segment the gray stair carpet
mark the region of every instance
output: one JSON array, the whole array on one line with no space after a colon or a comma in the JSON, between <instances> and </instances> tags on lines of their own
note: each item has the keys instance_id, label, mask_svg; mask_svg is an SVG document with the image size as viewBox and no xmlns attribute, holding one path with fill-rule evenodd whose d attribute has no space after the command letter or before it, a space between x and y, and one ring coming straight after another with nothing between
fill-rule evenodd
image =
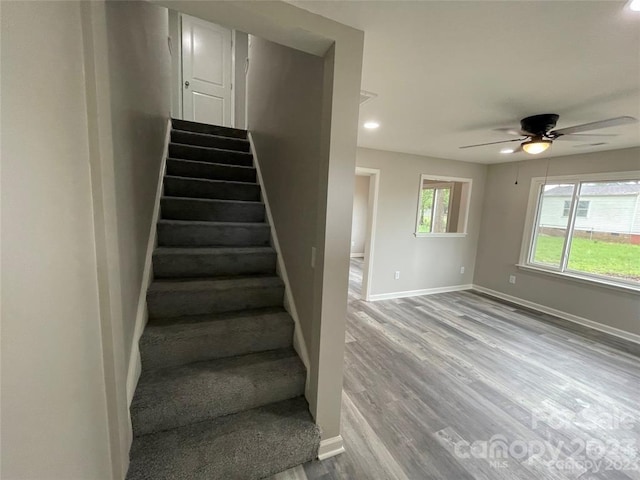
<instances>
[{"instance_id":1,"label":"gray stair carpet","mask_svg":"<svg viewBox=\"0 0 640 480\"><path fill-rule=\"evenodd\" d=\"M130 408L134 434L127 479L251 480L264 478L317 458L320 435L303 396L306 376L305 368L292 347L294 323L283 307L284 285L276 273L277 254L270 244L270 228L266 218L246 131L173 119L157 236L158 245L153 254L153 281L147 292L148 322L139 344L143 370Z\"/></svg>"}]
</instances>

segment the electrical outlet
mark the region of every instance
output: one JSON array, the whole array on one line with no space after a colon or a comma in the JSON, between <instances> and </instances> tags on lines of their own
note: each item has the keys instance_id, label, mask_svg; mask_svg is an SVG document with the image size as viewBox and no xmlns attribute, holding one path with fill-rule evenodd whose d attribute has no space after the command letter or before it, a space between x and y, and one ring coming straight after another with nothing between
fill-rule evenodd
<instances>
[{"instance_id":1,"label":"electrical outlet","mask_svg":"<svg viewBox=\"0 0 640 480\"><path fill-rule=\"evenodd\" d=\"M394 277L395 280L398 280L400 277L400 271L396 271Z\"/></svg>"},{"instance_id":2,"label":"electrical outlet","mask_svg":"<svg viewBox=\"0 0 640 480\"><path fill-rule=\"evenodd\" d=\"M460 269L460 274L464 274L465 272L465 268L463 265Z\"/></svg>"},{"instance_id":3,"label":"electrical outlet","mask_svg":"<svg viewBox=\"0 0 640 480\"><path fill-rule=\"evenodd\" d=\"M355 241L352 241L351 244L352 247L356 246L355 245Z\"/></svg>"},{"instance_id":4,"label":"electrical outlet","mask_svg":"<svg viewBox=\"0 0 640 480\"><path fill-rule=\"evenodd\" d=\"M514 275L510 275L509 278L509 283L512 284L516 284L516 276Z\"/></svg>"}]
</instances>

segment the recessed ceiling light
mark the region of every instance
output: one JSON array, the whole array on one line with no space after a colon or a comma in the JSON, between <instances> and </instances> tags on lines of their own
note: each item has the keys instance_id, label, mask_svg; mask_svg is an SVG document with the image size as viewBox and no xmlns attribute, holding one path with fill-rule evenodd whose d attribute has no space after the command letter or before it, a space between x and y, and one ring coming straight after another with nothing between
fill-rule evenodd
<instances>
[{"instance_id":1,"label":"recessed ceiling light","mask_svg":"<svg viewBox=\"0 0 640 480\"><path fill-rule=\"evenodd\" d=\"M640 10L640 0L630 0L628 7L630 10L639 12Z\"/></svg>"},{"instance_id":2,"label":"recessed ceiling light","mask_svg":"<svg viewBox=\"0 0 640 480\"><path fill-rule=\"evenodd\" d=\"M510 154L514 152L514 149L510 148L504 148L499 152L502 154Z\"/></svg>"},{"instance_id":3,"label":"recessed ceiling light","mask_svg":"<svg viewBox=\"0 0 640 480\"><path fill-rule=\"evenodd\" d=\"M369 121L363 124L364 128L369 129L375 129L379 128L380 124L377 122L373 121Z\"/></svg>"}]
</instances>

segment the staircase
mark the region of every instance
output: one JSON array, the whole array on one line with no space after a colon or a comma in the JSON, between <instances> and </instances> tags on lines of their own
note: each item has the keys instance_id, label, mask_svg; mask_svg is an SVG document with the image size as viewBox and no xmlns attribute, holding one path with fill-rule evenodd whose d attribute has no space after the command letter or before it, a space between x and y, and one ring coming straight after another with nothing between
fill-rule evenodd
<instances>
[{"instance_id":1,"label":"staircase","mask_svg":"<svg viewBox=\"0 0 640 480\"><path fill-rule=\"evenodd\" d=\"M127 480L261 479L316 458L320 437L303 396L306 371L292 347L293 321L283 308L284 285L276 273L276 252L270 245L270 230L245 131L173 119L158 229L158 246L153 255L154 280L147 292L149 322L140 340L142 372L131 407L134 436Z\"/></svg>"}]
</instances>

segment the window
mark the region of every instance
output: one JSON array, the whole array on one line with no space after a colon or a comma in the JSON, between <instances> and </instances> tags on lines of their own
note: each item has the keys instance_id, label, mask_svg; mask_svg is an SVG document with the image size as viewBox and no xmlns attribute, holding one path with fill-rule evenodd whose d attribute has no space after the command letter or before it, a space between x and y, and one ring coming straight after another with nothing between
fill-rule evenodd
<instances>
[{"instance_id":1,"label":"window","mask_svg":"<svg viewBox=\"0 0 640 480\"><path fill-rule=\"evenodd\" d=\"M466 226L471 184L471 179L463 179L422 175L420 186L416 227L416 236L424 236L441 235L458 236L466 234Z\"/></svg>"},{"instance_id":2,"label":"window","mask_svg":"<svg viewBox=\"0 0 640 480\"><path fill-rule=\"evenodd\" d=\"M589 208L589 200L580 200L577 207L576 214L577 217L587 217ZM566 218L569 214L571 204L571 200L564 200L563 215Z\"/></svg>"},{"instance_id":3,"label":"window","mask_svg":"<svg viewBox=\"0 0 640 480\"><path fill-rule=\"evenodd\" d=\"M418 233L443 233L447 232L447 226L449 218L449 214L451 195L453 184L449 183L447 184L429 184L422 187L421 194L421 201L418 225Z\"/></svg>"},{"instance_id":4,"label":"window","mask_svg":"<svg viewBox=\"0 0 640 480\"><path fill-rule=\"evenodd\" d=\"M568 178L534 179L532 183L532 193L528 221L531 234L525 235L522 263L541 269L624 285L640 286L640 173L633 172L612 178L601 176L588 176Z\"/></svg>"}]
</instances>

